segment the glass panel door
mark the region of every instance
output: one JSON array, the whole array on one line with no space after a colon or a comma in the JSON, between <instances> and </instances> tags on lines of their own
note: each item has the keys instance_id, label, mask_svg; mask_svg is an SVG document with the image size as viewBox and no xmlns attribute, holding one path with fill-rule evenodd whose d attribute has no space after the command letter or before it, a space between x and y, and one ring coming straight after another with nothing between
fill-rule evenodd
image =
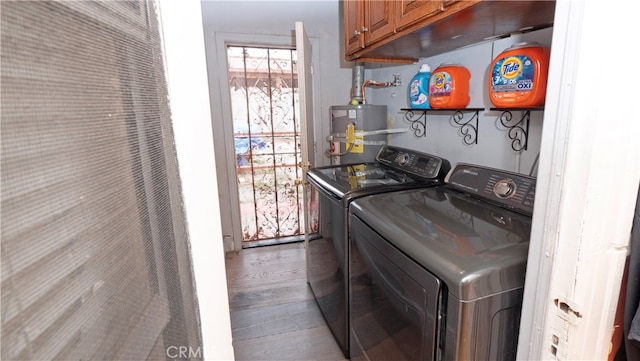
<instances>
[{"instance_id":1,"label":"glass panel door","mask_svg":"<svg viewBox=\"0 0 640 361\"><path fill-rule=\"evenodd\" d=\"M303 231L302 193L295 181L302 178L300 146L300 132L297 84L298 80L296 66L297 54L295 49L269 48L238 46L228 46L227 51L229 83L231 97L236 161L236 172L240 203L243 247L249 242L267 241L274 243L300 239Z\"/></svg>"}]
</instances>

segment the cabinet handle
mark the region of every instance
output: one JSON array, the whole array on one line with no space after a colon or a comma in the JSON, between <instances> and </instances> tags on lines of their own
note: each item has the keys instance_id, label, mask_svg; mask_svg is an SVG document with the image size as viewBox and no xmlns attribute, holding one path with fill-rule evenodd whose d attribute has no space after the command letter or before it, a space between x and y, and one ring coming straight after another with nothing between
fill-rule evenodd
<instances>
[{"instance_id":1,"label":"cabinet handle","mask_svg":"<svg viewBox=\"0 0 640 361\"><path fill-rule=\"evenodd\" d=\"M354 32L354 36L360 35L362 33L356 30Z\"/></svg>"},{"instance_id":2,"label":"cabinet handle","mask_svg":"<svg viewBox=\"0 0 640 361\"><path fill-rule=\"evenodd\" d=\"M368 30L368 28L364 27L362 27L361 30L361 32L367 32Z\"/></svg>"}]
</instances>

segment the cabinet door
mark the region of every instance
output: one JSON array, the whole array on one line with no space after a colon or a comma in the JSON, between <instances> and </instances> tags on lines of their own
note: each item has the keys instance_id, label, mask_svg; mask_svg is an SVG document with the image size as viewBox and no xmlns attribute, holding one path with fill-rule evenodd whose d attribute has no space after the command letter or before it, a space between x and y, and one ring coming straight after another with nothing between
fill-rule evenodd
<instances>
[{"instance_id":1,"label":"cabinet door","mask_svg":"<svg viewBox=\"0 0 640 361\"><path fill-rule=\"evenodd\" d=\"M372 43L394 33L395 32L394 23L394 5L396 1L390 0L386 0L382 1L378 0L364 0L364 9L365 13L363 35L364 33L364 45L367 46Z\"/></svg>"},{"instance_id":2,"label":"cabinet door","mask_svg":"<svg viewBox=\"0 0 640 361\"><path fill-rule=\"evenodd\" d=\"M347 56L359 50L363 47L363 39L361 31L363 26L364 26L362 12L363 14L363 0L344 0L345 42L345 52Z\"/></svg>"},{"instance_id":3,"label":"cabinet door","mask_svg":"<svg viewBox=\"0 0 640 361\"><path fill-rule=\"evenodd\" d=\"M443 0L400 0L395 3L396 21L396 30L404 28L418 21L422 20L439 13L444 10Z\"/></svg>"}]
</instances>

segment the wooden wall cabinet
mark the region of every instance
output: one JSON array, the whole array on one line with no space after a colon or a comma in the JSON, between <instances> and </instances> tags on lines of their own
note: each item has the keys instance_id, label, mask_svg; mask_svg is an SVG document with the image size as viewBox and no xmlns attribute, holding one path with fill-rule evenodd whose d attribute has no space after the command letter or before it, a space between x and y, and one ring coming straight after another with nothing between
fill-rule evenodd
<instances>
[{"instance_id":1,"label":"wooden wall cabinet","mask_svg":"<svg viewBox=\"0 0 640 361\"><path fill-rule=\"evenodd\" d=\"M345 39L345 53L348 59L350 55L362 48L364 44L362 33L362 28L364 25L364 18L363 1L347 0L344 3L344 17Z\"/></svg>"},{"instance_id":2,"label":"wooden wall cabinet","mask_svg":"<svg viewBox=\"0 0 640 361\"><path fill-rule=\"evenodd\" d=\"M394 33L395 30L394 25L393 12L395 1L391 0L376 1L368 0L347 0L345 3L345 23L346 35L345 39L346 49L346 54L352 54Z\"/></svg>"},{"instance_id":3,"label":"wooden wall cabinet","mask_svg":"<svg viewBox=\"0 0 640 361\"><path fill-rule=\"evenodd\" d=\"M396 30L401 30L421 20L426 19L439 13L444 11L444 2L441 0L400 0L395 2L395 10Z\"/></svg>"},{"instance_id":4,"label":"wooden wall cabinet","mask_svg":"<svg viewBox=\"0 0 640 361\"><path fill-rule=\"evenodd\" d=\"M555 0L525 0L511 1L475 0L344 0L345 44L345 57L347 61L383 63L414 63L420 58L432 56L466 46L502 37L508 36L513 33L529 31L552 26L555 9Z\"/></svg>"}]
</instances>

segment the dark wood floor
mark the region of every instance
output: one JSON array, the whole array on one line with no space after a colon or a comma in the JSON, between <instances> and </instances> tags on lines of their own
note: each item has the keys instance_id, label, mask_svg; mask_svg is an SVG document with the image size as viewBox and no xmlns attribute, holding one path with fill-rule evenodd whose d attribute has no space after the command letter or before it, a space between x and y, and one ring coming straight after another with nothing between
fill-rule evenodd
<instances>
[{"instance_id":1,"label":"dark wood floor","mask_svg":"<svg viewBox=\"0 0 640 361\"><path fill-rule=\"evenodd\" d=\"M302 243L289 244L247 249L237 252L231 252L226 255L226 264L234 350L236 360L245 361L269 360L273 361L290 360L302 361L329 360L346 360L332 336L315 302L306 282L305 251Z\"/></svg>"}]
</instances>

